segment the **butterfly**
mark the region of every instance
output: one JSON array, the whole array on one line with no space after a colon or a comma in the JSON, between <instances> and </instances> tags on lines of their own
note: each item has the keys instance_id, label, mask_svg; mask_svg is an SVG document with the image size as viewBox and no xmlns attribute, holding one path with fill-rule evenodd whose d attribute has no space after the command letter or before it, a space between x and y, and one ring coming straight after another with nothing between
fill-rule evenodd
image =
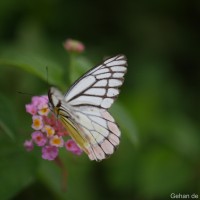
<instances>
[{"instance_id":1,"label":"butterfly","mask_svg":"<svg viewBox=\"0 0 200 200\"><path fill-rule=\"evenodd\" d=\"M72 138L83 151L89 156L90 160L100 161L112 155L120 142L120 137L121 133L114 119L107 110L109 109L120 92L119 87L124 83L124 76L127 70L127 58L123 55L117 55L117 56L106 59L103 63L91 69L76 81L64 95L57 89L55 87L51 87L48 92L49 106L56 116L60 119Z\"/></svg>"}]
</instances>

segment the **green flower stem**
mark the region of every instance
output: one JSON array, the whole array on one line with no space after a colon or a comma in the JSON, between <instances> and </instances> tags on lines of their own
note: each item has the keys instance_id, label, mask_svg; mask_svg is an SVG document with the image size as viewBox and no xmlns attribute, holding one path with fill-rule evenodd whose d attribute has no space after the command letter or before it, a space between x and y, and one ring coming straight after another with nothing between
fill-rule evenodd
<instances>
[{"instance_id":1,"label":"green flower stem","mask_svg":"<svg viewBox=\"0 0 200 200\"><path fill-rule=\"evenodd\" d=\"M61 183L61 187L62 191L66 191L67 189L67 171L65 166L63 162L60 158L59 155L58 158L57 156L55 160L54 160L56 165L61 169L62 177L61 175L62 178Z\"/></svg>"},{"instance_id":2,"label":"green flower stem","mask_svg":"<svg viewBox=\"0 0 200 200\"><path fill-rule=\"evenodd\" d=\"M74 81L75 81L77 72L76 69L76 61L77 53L71 52L69 54L69 80L71 85Z\"/></svg>"}]
</instances>

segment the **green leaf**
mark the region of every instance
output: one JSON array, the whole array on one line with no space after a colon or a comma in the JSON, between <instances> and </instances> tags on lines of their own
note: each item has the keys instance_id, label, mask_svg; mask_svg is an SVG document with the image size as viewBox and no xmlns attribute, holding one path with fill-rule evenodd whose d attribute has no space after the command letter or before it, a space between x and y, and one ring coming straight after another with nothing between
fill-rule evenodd
<instances>
[{"instance_id":1,"label":"green leaf","mask_svg":"<svg viewBox=\"0 0 200 200\"><path fill-rule=\"evenodd\" d=\"M46 67L48 67L48 82L53 85L60 86L58 87L63 87L62 74L63 76L63 69L56 63L52 60L48 58L43 57L40 55L35 54L37 53L32 53L21 50L16 51L7 49L0 57L0 66L4 66L5 67L9 66L14 67L21 69L38 77L45 81L47 81L47 74Z\"/></svg>"},{"instance_id":2,"label":"green leaf","mask_svg":"<svg viewBox=\"0 0 200 200\"><path fill-rule=\"evenodd\" d=\"M134 122L132 118L126 110L124 106L118 102L116 102L112 105L111 110L111 112L115 118L120 127L124 130L124 133L126 133L130 140L134 145L138 145L138 139L136 127L135 128Z\"/></svg>"},{"instance_id":3,"label":"green leaf","mask_svg":"<svg viewBox=\"0 0 200 200\"><path fill-rule=\"evenodd\" d=\"M11 129L10 131L10 129L0 118L0 127L13 141L14 139L14 133L13 133Z\"/></svg>"},{"instance_id":4,"label":"green leaf","mask_svg":"<svg viewBox=\"0 0 200 200\"><path fill-rule=\"evenodd\" d=\"M0 95L0 129L10 137L10 139L14 140L15 136L16 128L16 121L17 119L13 104L10 101L10 100L1 94Z\"/></svg>"},{"instance_id":5,"label":"green leaf","mask_svg":"<svg viewBox=\"0 0 200 200\"><path fill-rule=\"evenodd\" d=\"M20 191L26 187L33 182L37 167L37 163L35 159L27 152L23 149L22 144L20 146L16 144L18 143L13 142L3 135L1 133L0 138L0 144L1 148L0 155L0 196L2 200L10 199L13 197Z\"/></svg>"}]
</instances>

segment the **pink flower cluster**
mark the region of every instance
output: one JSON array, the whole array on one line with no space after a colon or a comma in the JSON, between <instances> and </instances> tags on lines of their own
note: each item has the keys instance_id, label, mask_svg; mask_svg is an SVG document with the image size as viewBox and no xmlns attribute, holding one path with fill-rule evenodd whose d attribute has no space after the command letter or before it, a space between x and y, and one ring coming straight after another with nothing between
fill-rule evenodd
<instances>
[{"instance_id":1,"label":"pink flower cluster","mask_svg":"<svg viewBox=\"0 0 200 200\"><path fill-rule=\"evenodd\" d=\"M38 146L42 148L42 158L48 160L53 160L57 157L59 152L59 148L65 147L66 149L67 150L77 155L81 155L82 151L72 139L69 139L69 140L65 142L63 138L63 137L68 136L68 134L66 130L63 126L61 122L55 117L53 113L51 113L49 108L48 105L48 97L46 96L33 96L32 99L31 103L26 105L26 112L27 112L32 115L32 126L31 126L34 130L31 135L31 139L24 142L24 147L25 147L27 151L32 151L34 147L34 145Z\"/></svg>"},{"instance_id":2,"label":"pink flower cluster","mask_svg":"<svg viewBox=\"0 0 200 200\"><path fill-rule=\"evenodd\" d=\"M69 52L82 53L85 49L85 47L83 43L77 40L71 39L67 39L63 44L64 48Z\"/></svg>"}]
</instances>

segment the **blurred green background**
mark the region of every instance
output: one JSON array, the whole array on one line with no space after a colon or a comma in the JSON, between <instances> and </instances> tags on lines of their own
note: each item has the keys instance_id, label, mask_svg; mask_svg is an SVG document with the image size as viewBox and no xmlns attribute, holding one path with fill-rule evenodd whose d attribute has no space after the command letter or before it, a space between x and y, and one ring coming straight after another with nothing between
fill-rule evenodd
<instances>
[{"instance_id":1,"label":"blurred green background","mask_svg":"<svg viewBox=\"0 0 200 200\"><path fill-rule=\"evenodd\" d=\"M32 200L39 199L99 200L103 199L142 200L170 199L171 193L180 194L200 194L200 125L199 110L200 94L199 90L200 70L199 66L200 62L200 25L200 1L165 0L119 1L107 1L37 0L33 1L17 0L0 0L0 7L0 199L4 200L11 199L17 200L26 199ZM49 70L49 83L57 86L65 92L70 84L69 76L70 56L64 49L62 44L66 38L74 38L83 42L86 47L86 51L74 58L73 69L79 77L85 71L101 61L104 57L124 53L128 59L128 72L120 96L111 111L122 130L121 144L115 154L108 159L99 163L89 161L86 155L79 157L73 155L63 150L60 155L64 162L68 173L67 184L67 191L61 190L61 183L62 175L60 169L52 162L42 160L40 150L37 149L29 153L24 150L23 143L25 139L29 139L32 131L30 115L25 112L25 104L30 102L32 96L20 95L17 91L31 93L37 95L46 94L49 88L46 77L46 65Z\"/></svg>"}]
</instances>

